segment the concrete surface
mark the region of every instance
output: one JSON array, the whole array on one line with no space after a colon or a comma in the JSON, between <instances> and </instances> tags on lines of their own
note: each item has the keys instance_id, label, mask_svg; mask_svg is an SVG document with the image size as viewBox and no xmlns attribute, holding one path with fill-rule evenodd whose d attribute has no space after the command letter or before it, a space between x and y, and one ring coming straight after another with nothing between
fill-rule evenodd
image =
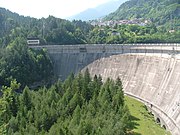
<instances>
[{"instance_id":1,"label":"concrete surface","mask_svg":"<svg viewBox=\"0 0 180 135\"><path fill-rule=\"evenodd\" d=\"M136 45L70 45L62 46L58 45L50 46L31 46L31 48L39 49L46 48L53 62L54 66L54 71L57 76L63 80L72 72L77 73L82 70L88 68L92 76L96 74L100 74L105 81L109 77L115 79L119 76L122 80L125 94L126 94L135 98L146 104L148 108L154 115L156 119L174 135L180 135L180 94L179 90L180 86L180 44L150 44L146 45L142 44Z\"/></svg>"}]
</instances>

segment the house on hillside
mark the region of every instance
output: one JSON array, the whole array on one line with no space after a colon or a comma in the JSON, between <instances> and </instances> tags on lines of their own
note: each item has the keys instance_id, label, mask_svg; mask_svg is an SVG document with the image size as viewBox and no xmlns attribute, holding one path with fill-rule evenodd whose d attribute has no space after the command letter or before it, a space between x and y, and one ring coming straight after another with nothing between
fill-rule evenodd
<instances>
[{"instance_id":1,"label":"house on hillside","mask_svg":"<svg viewBox=\"0 0 180 135\"><path fill-rule=\"evenodd\" d=\"M39 38L34 38L28 37L27 40L27 44L30 45L39 45L40 43L40 42Z\"/></svg>"},{"instance_id":2,"label":"house on hillside","mask_svg":"<svg viewBox=\"0 0 180 135\"><path fill-rule=\"evenodd\" d=\"M120 36L120 33L114 30L111 32L111 35L116 36Z\"/></svg>"}]
</instances>

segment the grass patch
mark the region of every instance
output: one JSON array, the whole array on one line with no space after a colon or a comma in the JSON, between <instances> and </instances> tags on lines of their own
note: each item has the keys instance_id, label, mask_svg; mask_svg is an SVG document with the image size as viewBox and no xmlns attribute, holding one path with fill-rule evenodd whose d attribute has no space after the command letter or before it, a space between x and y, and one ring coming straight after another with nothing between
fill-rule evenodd
<instances>
[{"instance_id":1,"label":"grass patch","mask_svg":"<svg viewBox=\"0 0 180 135\"><path fill-rule=\"evenodd\" d=\"M132 126L133 130L129 132L129 135L171 135L170 132L167 131L158 124L156 123L152 114L148 113L144 104L138 101L133 98L125 96L126 103L129 109L132 116L132 120L133 120Z\"/></svg>"}]
</instances>

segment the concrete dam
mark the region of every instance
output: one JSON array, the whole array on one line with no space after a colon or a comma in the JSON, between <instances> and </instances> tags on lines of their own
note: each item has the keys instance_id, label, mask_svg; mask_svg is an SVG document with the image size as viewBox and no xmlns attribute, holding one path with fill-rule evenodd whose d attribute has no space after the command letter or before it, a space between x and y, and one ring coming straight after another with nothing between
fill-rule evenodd
<instances>
[{"instance_id":1,"label":"concrete dam","mask_svg":"<svg viewBox=\"0 0 180 135\"><path fill-rule=\"evenodd\" d=\"M174 135L180 135L180 44L138 44L132 45L63 45L31 46L31 48L39 49L46 48L48 52L53 63L54 68L54 72L57 76L63 80L71 73L77 73L80 71L84 71L87 67L93 77L95 74L103 76L102 77L105 81L108 77L114 79L120 77L123 83L124 93L137 99L144 103L153 114L157 121Z\"/></svg>"}]
</instances>

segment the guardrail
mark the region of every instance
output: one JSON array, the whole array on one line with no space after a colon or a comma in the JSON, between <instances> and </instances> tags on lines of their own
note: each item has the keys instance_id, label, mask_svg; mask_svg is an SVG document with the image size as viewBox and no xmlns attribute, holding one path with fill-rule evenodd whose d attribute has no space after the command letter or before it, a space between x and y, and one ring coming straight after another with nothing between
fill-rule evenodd
<instances>
[{"instance_id":1,"label":"guardrail","mask_svg":"<svg viewBox=\"0 0 180 135\"><path fill-rule=\"evenodd\" d=\"M91 44L73 45L46 45L32 46L28 46L31 48L40 49L45 48L51 53L107 53L116 54L135 53L144 53L144 54L148 53L152 53L171 54L176 54L180 53L180 44L178 43L174 43L176 44L107 44Z\"/></svg>"}]
</instances>

